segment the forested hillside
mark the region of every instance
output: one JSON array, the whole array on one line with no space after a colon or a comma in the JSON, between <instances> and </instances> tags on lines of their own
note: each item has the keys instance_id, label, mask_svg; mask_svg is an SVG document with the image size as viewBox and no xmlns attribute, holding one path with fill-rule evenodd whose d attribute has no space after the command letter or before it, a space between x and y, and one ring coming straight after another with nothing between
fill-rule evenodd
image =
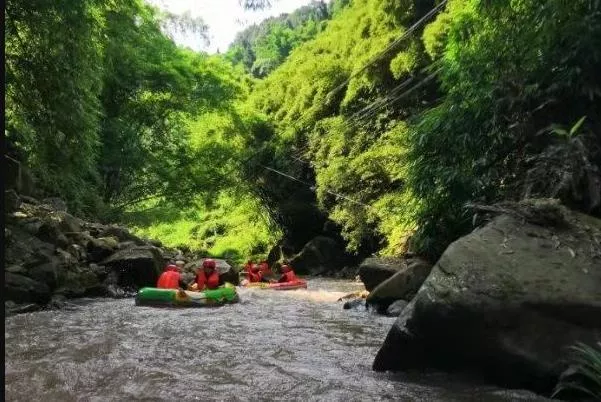
<instances>
[{"instance_id":1,"label":"forested hillside","mask_svg":"<svg viewBox=\"0 0 601 402\"><path fill-rule=\"evenodd\" d=\"M161 30L167 17L138 0L109 3L91 0L67 6L58 2L6 3L6 138L11 155L29 167L36 182L36 191L65 198L74 212L135 225L141 233L162 237L167 243L205 249L237 258L266 252L283 235L295 249L324 231L341 233L350 252L399 254L409 250L435 259L452 240L470 230L479 218L465 203L485 204L528 197L557 197L573 208L597 215L601 214L601 115L601 5L595 0L560 1L508 0L489 2L474 0L422 1L381 0L317 2L289 15L273 18L240 34L226 54L211 56L177 47Z\"/></svg>"},{"instance_id":2,"label":"forested hillside","mask_svg":"<svg viewBox=\"0 0 601 402\"><path fill-rule=\"evenodd\" d=\"M351 250L377 239L384 252L396 254L408 248L436 259L451 241L470 230L477 217L464 205L469 202L490 203L501 200L536 196L560 198L570 206L598 215L600 211L600 97L601 26L599 2L579 1L567 5L560 1L513 1L489 2L458 0L439 2L371 0L353 3L335 18L319 36L294 50L285 63L258 85L252 96L255 105L273 119L277 134L272 142L278 151L269 162L296 177L315 182L318 204L341 226ZM267 174L270 186L285 185L286 179Z\"/></svg>"},{"instance_id":3,"label":"forested hillside","mask_svg":"<svg viewBox=\"0 0 601 402\"><path fill-rule=\"evenodd\" d=\"M324 29L328 20L348 2L339 0L329 5L322 1L316 1L289 14L283 14L277 17L269 18L257 25L253 25L236 35L236 38L226 53L226 58L234 64L242 64L245 70L255 77L263 77L267 75L282 63L294 48L306 41L313 38Z\"/></svg>"}]
</instances>

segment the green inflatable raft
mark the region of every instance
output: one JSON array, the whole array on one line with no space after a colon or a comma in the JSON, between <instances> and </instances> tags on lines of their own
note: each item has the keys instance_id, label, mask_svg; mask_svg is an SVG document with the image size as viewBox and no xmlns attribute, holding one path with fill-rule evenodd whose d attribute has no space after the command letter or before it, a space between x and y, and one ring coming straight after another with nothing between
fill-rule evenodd
<instances>
[{"instance_id":1,"label":"green inflatable raft","mask_svg":"<svg viewBox=\"0 0 601 402\"><path fill-rule=\"evenodd\" d=\"M235 287L229 283L223 286L213 290L207 290L202 292L184 291L179 291L175 289L163 289L150 287L146 287L139 290L135 299L136 306L153 306L158 307L162 306L169 307L202 307L217 306L239 302L239 298Z\"/></svg>"}]
</instances>

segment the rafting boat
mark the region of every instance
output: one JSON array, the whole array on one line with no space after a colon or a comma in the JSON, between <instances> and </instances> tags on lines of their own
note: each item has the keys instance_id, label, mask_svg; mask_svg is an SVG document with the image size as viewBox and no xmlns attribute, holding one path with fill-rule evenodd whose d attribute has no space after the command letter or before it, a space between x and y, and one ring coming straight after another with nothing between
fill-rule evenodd
<instances>
[{"instance_id":1,"label":"rafting boat","mask_svg":"<svg viewBox=\"0 0 601 402\"><path fill-rule=\"evenodd\" d=\"M135 299L136 306L155 306L178 307L204 307L235 303L239 301L238 295L235 287L228 283L225 285L213 290L206 290L201 292L187 291L182 291L175 289L163 289L150 287L146 287L139 290Z\"/></svg>"},{"instance_id":2,"label":"rafting boat","mask_svg":"<svg viewBox=\"0 0 601 402\"><path fill-rule=\"evenodd\" d=\"M307 289L307 282L301 279L297 279L296 281L276 283L260 282L250 282L247 280L242 281L241 286L249 288L269 289L280 290Z\"/></svg>"}]
</instances>

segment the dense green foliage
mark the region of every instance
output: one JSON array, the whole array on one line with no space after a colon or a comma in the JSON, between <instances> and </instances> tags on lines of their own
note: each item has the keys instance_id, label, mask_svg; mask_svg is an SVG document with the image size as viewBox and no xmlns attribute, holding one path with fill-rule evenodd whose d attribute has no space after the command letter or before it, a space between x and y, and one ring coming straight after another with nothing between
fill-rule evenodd
<instances>
[{"instance_id":1,"label":"dense green foliage","mask_svg":"<svg viewBox=\"0 0 601 402\"><path fill-rule=\"evenodd\" d=\"M258 114L246 112L240 102L248 95L249 80L225 59L178 48L163 30L188 30L203 34L203 21L159 12L138 0L115 2L82 1L74 5L59 1L45 1L32 4L9 1L6 8L6 92L7 138L11 151L32 170L40 195L56 195L65 198L74 213L131 223L146 222L147 233L166 235L168 243L186 243L219 252L228 251L225 242L235 238L232 247L244 253L260 248L262 253L278 232L262 220L263 209L250 194L248 186L241 185L239 163L261 124ZM183 230L185 224L221 225L225 217L211 210L212 202L222 211L236 199L245 201L232 210L232 221L224 223L227 229L215 244L208 244L206 239ZM244 220L257 231L239 237ZM170 241L171 232L182 234Z\"/></svg>"},{"instance_id":2,"label":"dense green foliage","mask_svg":"<svg viewBox=\"0 0 601 402\"><path fill-rule=\"evenodd\" d=\"M331 11L323 1L316 1L309 5L302 7L290 14L283 14L278 17L269 18L257 25L252 26L237 34L236 38L228 50L226 57L234 64L242 64L246 71L257 77L264 77L282 63L294 48L312 38L322 31L331 15Z\"/></svg>"},{"instance_id":3,"label":"dense green foliage","mask_svg":"<svg viewBox=\"0 0 601 402\"><path fill-rule=\"evenodd\" d=\"M441 103L420 116L413 128L411 136L411 185L420 198L418 243L420 248L440 253L448 243L470 227L471 214L461 207L469 200L488 202L506 198L520 198L526 196L557 196L578 209L600 213L599 170L601 164L601 118L600 111L601 81L598 73L601 67L601 6L599 2L584 0L567 3L560 1L507 1L491 3L455 0L449 3L448 11L425 33L431 49L443 49L440 82L445 94ZM559 135L556 126L573 127L584 116L584 123L568 136Z\"/></svg>"},{"instance_id":4,"label":"dense green foliage","mask_svg":"<svg viewBox=\"0 0 601 402\"><path fill-rule=\"evenodd\" d=\"M180 49L162 33L156 11L138 1L132 0L117 3L79 2L76 7L56 2L40 2L39 7L8 1L6 12L7 62L6 76L8 140L25 155L43 190L66 197L73 209L93 213L92 207L102 200L108 205L124 206L148 197L172 196L182 201L190 198L206 176L190 173L201 156L190 153L187 144L186 121L194 116L211 110L227 108L239 89L230 68L221 61Z\"/></svg>"},{"instance_id":5,"label":"dense green foliage","mask_svg":"<svg viewBox=\"0 0 601 402\"><path fill-rule=\"evenodd\" d=\"M285 63L262 82L253 96L258 107L270 116L277 127L279 150L272 163L303 156L314 169L303 177L310 181L314 171L317 199L332 219L341 224L351 250L380 237L385 252L396 253L405 249L408 236L415 250L435 258L453 240L471 228L473 216L464 206L467 201L492 202L500 199L533 196L559 197L575 208L599 214L600 119L599 82L601 38L599 2L583 0L568 4L561 1L505 1L449 0L444 12L401 42L386 48L435 4L427 2L372 0L352 3L313 40L295 49ZM287 172L298 175L303 173L290 162Z\"/></svg>"},{"instance_id":6,"label":"dense green foliage","mask_svg":"<svg viewBox=\"0 0 601 402\"><path fill-rule=\"evenodd\" d=\"M99 138L101 76L102 72L100 60L103 54L102 37L105 21L100 1L85 1L69 4L62 2L36 1L25 4L19 1L7 1L5 11L5 51L6 129L7 139L20 155L26 155L30 166L43 187L51 189L76 203L81 201L91 186L98 183L99 177L95 167Z\"/></svg>"},{"instance_id":7,"label":"dense green foliage","mask_svg":"<svg viewBox=\"0 0 601 402\"><path fill-rule=\"evenodd\" d=\"M384 237L388 253L402 252L407 237L413 228L411 212L416 203L406 187L406 165L403 161L407 152L407 125L399 121L416 109L415 100L419 94L424 103L432 96L424 91L417 91L410 99L381 108L375 113L363 109L373 102L381 101L396 80L403 81L412 73L417 79L426 62L419 37L410 38L404 45L405 49L385 56L363 73L359 73L363 66L377 55L422 15L423 10L414 8L411 2L395 2L374 0L363 3L354 3L339 14L318 37L297 49L284 64L259 85L254 95L256 104L277 123L279 133L278 148L293 150L278 157L285 161L293 157L306 158L316 175L316 194L321 206L329 212L330 218L340 224L352 250L359 250L362 244L368 244ZM298 177L304 172L288 162L287 172ZM331 93L349 78L348 85L337 92ZM277 156L272 163L285 165ZM358 121L357 116L369 115L363 121ZM311 181L311 172L303 178Z\"/></svg>"},{"instance_id":8,"label":"dense green foliage","mask_svg":"<svg viewBox=\"0 0 601 402\"><path fill-rule=\"evenodd\" d=\"M547 0L447 0L336 0L327 5L319 1L288 15L272 18L241 33L225 55L208 56L179 48L160 29L191 29L201 36L206 28L200 20L160 13L137 0L110 3L87 0L73 5L38 0L29 5L9 0L6 9L6 66L7 138L10 146L27 162L45 193L64 196L75 211L97 215L105 205L115 218L134 225L144 234L161 237L170 245L186 244L235 257L266 252L281 234L297 249L316 234L333 231L328 219L337 224L351 251L397 254L409 249L436 259L449 243L472 228L475 218L465 203L529 197L558 197L572 207L598 216L601 212L601 2L594 0ZM265 1L248 1L247 7L265 7Z\"/></svg>"},{"instance_id":9,"label":"dense green foliage","mask_svg":"<svg viewBox=\"0 0 601 402\"><path fill-rule=\"evenodd\" d=\"M601 399L601 342L597 342L595 346L591 346L581 343L571 346L570 368L563 373L554 391L552 397L563 396L566 391L576 391L586 397L591 397L596 400Z\"/></svg>"}]
</instances>

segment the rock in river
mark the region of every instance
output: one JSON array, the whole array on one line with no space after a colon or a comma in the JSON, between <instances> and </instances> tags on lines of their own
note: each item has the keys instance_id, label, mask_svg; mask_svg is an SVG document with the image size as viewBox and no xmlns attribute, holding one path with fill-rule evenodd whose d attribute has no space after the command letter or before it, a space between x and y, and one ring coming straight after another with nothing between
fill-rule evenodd
<instances>
[{"instance_id":1,"label":"rock in river","mask_svg":"<svg viewBox=\"0 0 601 402\"><path fill-rule=\"evenodd\" d=\"M152 246L137 246L117 251L101 263L117 272L119 277L118 285L126 287L134 287L155 286L163 265L163 259L158 249Z\"/></svg>"},{"instance_id":2,"label":"rock in river","mask_svg":"<svg viewBox=\"0 0 601 402\"><path fill-rule=\"evenodd\" d=\"M375 287L368 296L366 302L371 305L377 305L380 309L384 310L393 302L399 300L411 300L423 283L429 274L432 268L431 264L424 260L419 258L404 259L401 269L392 276Z\"/></svg>"},{"instance_id":3,"label":"rock in river","mask_svg":"<svg viewBox=\"0 0 601 402\"><path fill-rule=\"evenodd\" d=\"M525 388L545 392L550 390L565 367L566 348L578 341L591 344L601 336L601 220L556 206L565 222L548 227L526 221L523 216L501 215L485 226L458 240L448 247L415 297L403 311L391 329L373 364L375 370L400 370L427 366L450 369L471 368L487 375L490 380L504 386Z\"/></svg>"}]
</instances>

